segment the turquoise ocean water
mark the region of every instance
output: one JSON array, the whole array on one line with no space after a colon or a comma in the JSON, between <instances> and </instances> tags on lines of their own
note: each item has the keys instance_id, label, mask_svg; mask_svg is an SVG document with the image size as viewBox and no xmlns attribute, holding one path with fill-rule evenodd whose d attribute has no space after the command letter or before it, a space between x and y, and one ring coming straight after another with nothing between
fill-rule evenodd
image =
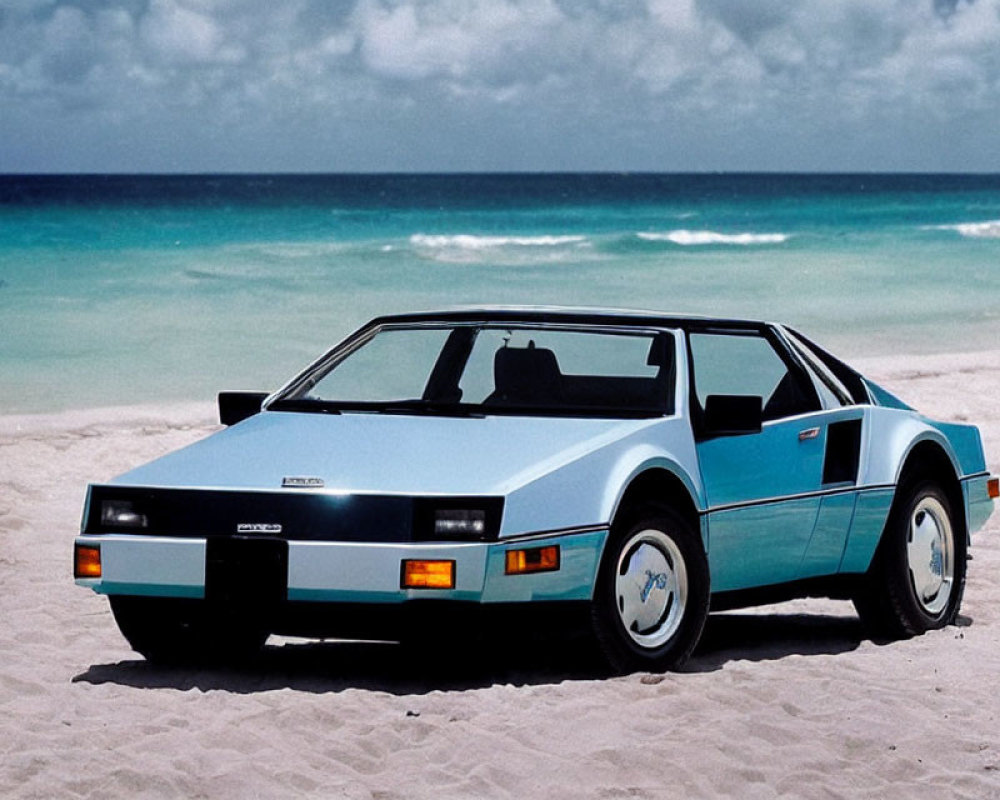
<instances>
[{"instance_id":1,"label":"turquoise ocean water","mask_svg":"<svg viewBox=\"0 0 1000 800\"><path fill-rule=\"evenodd\" d=\"M1000 330L1000 176L886 175L597 175L295 176L0 176L0 413L209 399L222 388L272 389L349 331L375 314L473 303L583 304L776 319L790 322L845 356L995 348Z\"/></svg>"}]
</instances>

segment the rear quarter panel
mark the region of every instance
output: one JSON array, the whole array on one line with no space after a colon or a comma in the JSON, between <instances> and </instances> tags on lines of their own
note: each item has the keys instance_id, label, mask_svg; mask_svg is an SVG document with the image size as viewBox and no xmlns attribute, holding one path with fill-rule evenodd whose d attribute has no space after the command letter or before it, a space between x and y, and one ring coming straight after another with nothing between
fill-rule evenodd
<instances>
[{"instance_id":1,"label":"rear quarter panel","mask_svg":"<svg viewBox=\"0 0 1000 800\"><path fill-rule=\"evenodd\" d=\"M902 471L914 449L922 443L933 442L945 454L957 478L961 481L963 502L956 511L963 515L966 531L972 532L981 526L992 510L992 503L985 496L985 462L979 430L973 426L932 421L900 403L891 407L873 406L865 411L868 422L858 483L859 494L848 540L840 568L841 573L858 573L867 570L882 535Z\"/></svg>"},{"instance_id":2,"label":"rear quarter panel","mask_svg":"<svg viewBox=\"0 0 1000 800\"><path fill-rule=\"evenodd\" d=\"M938 445L948 458L958 478L984 469L981 444L978 444L978 432L973 426L949 425L932 422L913 411L875 406L868 410L867 458L862 458L862 467L859 477L859 486L879 486L896 485L909 453L920 443L929 441ZM959 435L964 451L964 465L952 441L954 434ZM977 445L972 445L970 432ZM978 446L978 457L973 450Z\"/></svg>"}]
</instances>

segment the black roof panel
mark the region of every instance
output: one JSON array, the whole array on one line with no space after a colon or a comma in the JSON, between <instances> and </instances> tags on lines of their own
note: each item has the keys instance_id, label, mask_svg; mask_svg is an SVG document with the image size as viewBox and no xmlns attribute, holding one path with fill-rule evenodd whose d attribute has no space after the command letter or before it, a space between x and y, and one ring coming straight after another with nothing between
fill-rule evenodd
<instances>
[{"instance_id":1,"label":"black roof panel","mask_svg":"<svg viewBox=\"0 0 1000 800\"><path fill-rule=\"evenodd\" d=\"M461 307L437 311L426 311L379 316L369 324L397 324L435 322L553 322L575 324L618 325L628 327L699 327L712 326L741 327L758 329L766 324L760 321L640 310L550 306L485 306L481 307Z\"/></svg>"}]
</instances>

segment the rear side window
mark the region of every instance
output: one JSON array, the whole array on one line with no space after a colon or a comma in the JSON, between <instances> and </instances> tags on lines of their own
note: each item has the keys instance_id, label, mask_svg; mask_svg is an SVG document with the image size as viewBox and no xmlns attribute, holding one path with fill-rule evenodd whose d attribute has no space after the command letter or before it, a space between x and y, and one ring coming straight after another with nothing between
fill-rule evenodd
<instances>
[{"instance_id":1,"label":"rear side window","mask_svg":"<svg viewBox=\"0 0 1000 800\"><path fill-rule=\"evenodd\" d=\"M815 374L818 381L822 382L836 397L839 402L832 405L850 405L870 402L867 390L857 373L795 331L785 328L784 331L789 340Z\"/></svg>"},{"instance_id":2,"label":"rear side window","mask_svg":"<svg viewBox=\"0 0 1000 800\"><path fill-rule=\"evenodd\" d=\"M792 369L767 338L754 332L748 333L741 332L730 333L692 333L689 338L692 358L692 378L697 400L703 410L708 397L714 395L758 396L762 398L764 421L820 410L820 404L814 389Z\"/></svg>"}]
</instances>

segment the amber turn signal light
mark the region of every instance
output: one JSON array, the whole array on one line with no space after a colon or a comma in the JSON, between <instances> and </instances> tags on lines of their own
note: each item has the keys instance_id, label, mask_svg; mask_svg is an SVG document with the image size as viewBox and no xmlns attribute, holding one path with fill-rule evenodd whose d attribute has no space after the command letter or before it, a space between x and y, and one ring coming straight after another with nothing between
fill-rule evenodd
<instances>
[{"instance_id":1,"label":"amber turn signal light","mask_svg":"<svg viewBox=\"0 0 1000 800\"><path fill-rule=\"evenodd\" d=\"M992 499L997 499L1000 495L1000 477L990 477L987 482L987 486L988 496Z\"/></svg>"},{"instance_id":2,"label":"amber turn signal light","mask_svg":"<svg viewBox=\"0 0 1000 800\"><path fill-rule=\"evenodd\" d=\"M558 545L551 545L546 547L512 550L506 551L505 572L508 575L524 574L560 570L560 549Z\"/></svg>"},{"instance_id":3,"label":"amber turn signal light","mask_svg":"<svg viewBox=\"0 0 1000 800\"><path fill-rule=\"evenodd\" d=\"M74 578L98 578L102 577L101 556L100 545L82 545L78 544L75 546L74 561Z\"/></svg>"},{"instance_id":4,"label":"amber turn signal light","mask_svg":"<svg viewBox=\"0 0 1000 800\"><path fill-rule=\"evenodd\" d=\"M411 588L422 589L453 589L455 585L455 560L403 560L401 574L401 587L405 589Z\"/></svg>"}]
</instances>

